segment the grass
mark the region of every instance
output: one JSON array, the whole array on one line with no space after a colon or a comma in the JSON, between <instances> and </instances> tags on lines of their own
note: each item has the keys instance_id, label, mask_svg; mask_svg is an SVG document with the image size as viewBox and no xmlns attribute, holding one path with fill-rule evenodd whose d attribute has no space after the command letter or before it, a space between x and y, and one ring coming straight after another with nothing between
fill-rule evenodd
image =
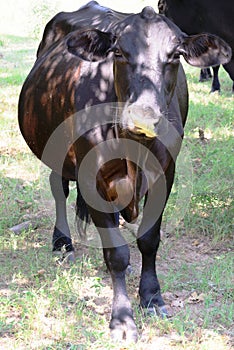
<instances>
[{"instance_id":1,"label":"grass","mask_svg":"<svg viewBox=\"0 0 234 350\"><path fill-rule=\"evenodd\" d=\"M234 163L232 155L234 146L233 135L233 116L234 112L233 101L233 97L230 92L231 84L227 89L225 84L222 84L222 95L208 95L207 88L204 93L208 97L201 99L201 103L196 103L195 90L191 93L190 114L186 130L186 140L190 148L195 175L194 186L194 192L191 201L191 207L193 211L192 220L189 220L189 228L197 227L197 224L203 228L203 232L212 235L216 240L227 237L232 233L233 223L233 214L231 208L233 208L233 177ZM198 133L198 129L203 129L206 139L202 142L194 142ZM190 88L193 89L193 83Z\"/></svg>"},{"instance_id":2,"label":"grass","mask_svg":"<svg viewBox=\"0 0 234 350\"><path fill-rule=\"evenodd\" d=\"M232 234L233 224L233 187L234 161L232 156L234 147L233 130L233 118L234 112L233 101L233 97L231 93L231 81L227 76L227 74L222 68L220 76L222 91L221 95L217 94L209 94L211 82L200 84L198 82L198 73L197 69L185 66L189 83L190 99L190 106L188 119L185 130L185 138L184 147L187 151L192 168L193 178L192 185L193 189L191 194L190 207L188 213L184 218L185 230L189 231L193 230L196 231L198 226L203 234L207 234L218 240L228 237ZM203 130L205 139L201 140L199 137L199 130ZM183 152L182 152L181 157L184 163Z\"/></svg>"},{"instance_id":3,"label":"grass","mask_svg":"<svg viewBox=\"0 0 234 350\"><path fill-rule=\"evenodd\" d=\"M51 254L51 234L53 226L52 201L47 195L47 172L29 150L21 137L17 124L17 102L21 86L34 60L37 43L29 39L3 35L0 38L0 100L0 239L0 349L76 350L81 349L138 349L197 350L230 349L233 334L233 258L231 249L233 225L233 126L232 122L234 111L230 80L222 68L220 74L223 94L209 94L210 83L198 83L199 70L185 66L188 78L191 102L183 149L179 161L176 180L164 219L163 228L164 232L157 262L159 276L165 300L172 310L173 316L169 321L144 317L138 306L139 256L135 243L131 244L131 252L134 274L128 277L129 294L133 304L135 317L140 334L139 344L127 347L112 343L109 338L108 324L112 294L110 279L104 266L101 250L80 245L73 230L77 257L76 263L72 265L62 264ZM36 222L34 226L19 234L14 234L9 228L29 219ZM199 129L204 131L204 139L199 139ZM73 206L74 197L68 206ZM75 220L71 209L71 220Z\"/></svg>"}]
</instances>

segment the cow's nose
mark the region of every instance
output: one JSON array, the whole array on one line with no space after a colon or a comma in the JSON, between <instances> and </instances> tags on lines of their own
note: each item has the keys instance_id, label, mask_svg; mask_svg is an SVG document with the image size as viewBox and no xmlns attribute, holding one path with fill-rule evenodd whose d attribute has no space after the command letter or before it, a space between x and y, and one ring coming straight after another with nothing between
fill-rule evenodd
<instances>
[{"instance_id":1,"label":"cow's nose","mask_svg":"<svg viewBox=\"0 0 234 350\"><path fill-rule=\"evenodd\" d=\"M160 113L156 113L154 109L150 106L146 106L130 105L124 110L123 117L123 126L133 132L139 134L143 134L151 138L157 136L156 127L160 121L162 116Z\"/></svg>"},{"instance_id":2,"label":"cow's nose","mask_svg":"<svg viewBox=\"0 0 234 350\"><path fill-rule=\"evenodd\" d=\"M142 117L146 120L150 120L154 123L152 124L157 124L161 118L162 114L160 113L156 113L154 109L152 107L146 106L142 108Z\"/></svg>"}]
</instances>

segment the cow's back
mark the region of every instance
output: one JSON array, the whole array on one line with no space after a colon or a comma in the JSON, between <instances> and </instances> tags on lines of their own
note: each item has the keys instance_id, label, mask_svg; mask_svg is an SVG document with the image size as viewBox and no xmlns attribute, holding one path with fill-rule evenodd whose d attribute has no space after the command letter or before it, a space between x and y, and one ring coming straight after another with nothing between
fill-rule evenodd
<instances>
[{"instance_id":1,"label":"cow's back","mask_svg":"<svg viewBox=\"0 0 234 350\"><path fill-rule=\"evenodd\" d=\"M159 0L159 8L160 12L163 11L166 13L167 17L171 18L180 28L188 34L196 34L202 32L209 32L217 35L223 38L233 38L233 32L228 29L233 28L234 12L234 8L232 2L229 0L222 0L224 1L216 0L188 0L184 1L178 0Z\"/></svg>"},{"instance_id":2,"label":"cow's back","mask_svg":"<svg viewBox=\"0 0 234 350\"><path fill-rule=\"evenodd\" d=\"M37 51L37 57L39 57L46 53L48 49L66 36L67 34L76 30L87 28L95 28L101 30L108 30L110 27L112 25L119 20L123 19L127 14L122 13L118 12L106 7L100 6L96 1L92 1L76 11L72 12L61 12L55 15L47 24L44 31L43 36Z\"/></svg>"}]
</instances>

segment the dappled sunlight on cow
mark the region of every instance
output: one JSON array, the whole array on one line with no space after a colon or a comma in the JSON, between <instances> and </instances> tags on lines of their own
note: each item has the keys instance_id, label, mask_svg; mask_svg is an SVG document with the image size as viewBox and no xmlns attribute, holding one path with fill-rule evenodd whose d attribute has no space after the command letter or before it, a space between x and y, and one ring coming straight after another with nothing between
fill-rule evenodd
<instances>
[{"instance_id":1,"label":"dappled sunlight on cow","mask_svg":"<svg viewBox=\"0 0 234 350\"><path fill-rule=\"evenodd\" d=\"M80 233L85 234L82 230L91 217L100 235L105 262L112 278L113 300L110 328L112 337L116 340L136 341L138 335L126 286L125 276L130 260L129 246L119 230L119 212L127 222L135 222L139 212L139 200L144 199L143 217L137 233L137 243L142 256L142 267L139 291L141 307L148 313L167 315L156 272L155 259L160 240L160 228L163 212L174 180L175 162L181 146L188 109L188 93L185 75L180 60L181 55L190 64L201 67L227 62L230 58L230 48L224 41L213 35L203 34L189 37L164 16L158 15L152 7L147 7L137 14L122 14L103 7L92 1L77 11L69 14L63 13L56 16L47 24L38 52L38 57L23 86L19 101L19 123L22 134L34 154L52 169L50 183L56 206L56 220L53 237L53 251L59 251L64 247L73 258L73 247L66 214L66 199L69 194L69 181L77 181L77 214Z\"/></svg>"}]
</instances>

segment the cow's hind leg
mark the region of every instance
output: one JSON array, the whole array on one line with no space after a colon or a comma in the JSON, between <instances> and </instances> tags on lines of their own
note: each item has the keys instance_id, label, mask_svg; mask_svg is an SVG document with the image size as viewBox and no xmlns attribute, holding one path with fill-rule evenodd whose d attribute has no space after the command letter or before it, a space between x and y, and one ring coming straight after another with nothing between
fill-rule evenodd
<instances>
[{"instance_id":1,"label":"cow's hind leg","mask_svg":"<svg viewBox=\"0 0 234 350\"><path fill-rule=\"evenodd\" d=\"M62 248L65 247L67 259L71 261L74 260L74 252L73 254L74 249L72 243L69 226L68 226L66 206L66 201L69 194L69 181L52 171L50 177L50 184L52 193L55 200L56 212L56 220L53 235L52 242L53 248L53 252L61 252Z\"/></svg>"},{"instance_id":2,"label":"cow's hind leg","mask_svg":"<svg viewBox=\"0 0 234 350\"><path fill-rule=\"evenodd\" d=\"M212 74L211 73L210 68L204 68L200 70L200 75L199 82L203 82L208 80L212 78Z\"/></svg>"},{"instance_id":3,"label":"cow's hind leg","mask_svg":"<svg viewBox=\"0 0 234 350\"><path fill-rule=\"evenodd\" d=\"M217 67L212 67L213 71L213 77L211 91L209 92L213 92L217 91L220 92L220 84L218 74L220 66L215 66Z\"/></svg>"}]
</instances>

